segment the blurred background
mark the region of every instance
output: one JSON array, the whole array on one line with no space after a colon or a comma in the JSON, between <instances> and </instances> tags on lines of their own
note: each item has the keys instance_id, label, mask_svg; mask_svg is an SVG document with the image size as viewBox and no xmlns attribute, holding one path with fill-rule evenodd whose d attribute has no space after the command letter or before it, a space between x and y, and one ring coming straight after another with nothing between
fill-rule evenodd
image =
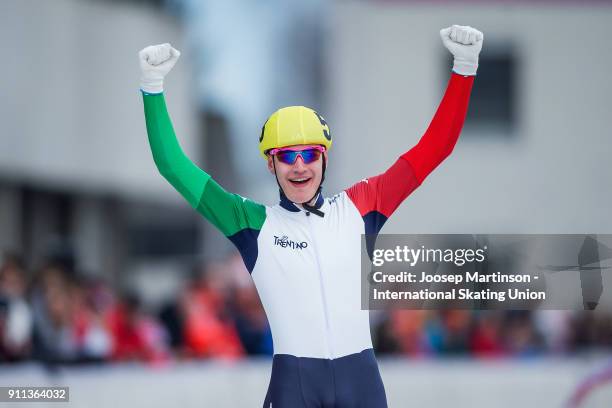
<instances>
[{"instance_id":1,"label":"blurred background","mask_svg":"<svg viewBox=\"0 0 612 408\"><path fill-rule=\"evenodd\" d=\"M450 24L470 25L484 31L485 41L465 127L454 154L400 207L382 233L612 233L612 141L609 123L612 88L609 33L612 5L609 1L529 1L287 0L3 0L0 4L0 35L4 40L0 116L0 385L69 385L72 407L138 406L249 407L262 405L271 369L272 341L266 318L249 275L232 244L200 218L157 173L147 142L139 83L138 50L148 45L170 41L183 55L165 82L166 101L184 151L229 190L273 206L279 194L256 149L262 124L273 111L285 105L310 105L325 116L334 137L325 189L329 196L362 178L382 172L419 139L434 114L449 78L452 61L437 32ZM612 315L604 311L397 311L372 313L372 334L391 407L416 406L612 406Z\"/></svg>"}]
</instances>

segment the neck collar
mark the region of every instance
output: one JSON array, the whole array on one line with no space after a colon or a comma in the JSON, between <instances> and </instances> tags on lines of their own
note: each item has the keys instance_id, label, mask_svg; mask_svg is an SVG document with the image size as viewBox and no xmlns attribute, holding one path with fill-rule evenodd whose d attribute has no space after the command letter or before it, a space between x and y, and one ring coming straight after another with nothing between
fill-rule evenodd
<instances>
[{"instance_id":1,"label":"neck collar","mask_svg":"<svg viewBox=\"0 0 612 408\"><path fill-rule=\"evenodd\" d=\"M298 212L302 211L309 212L315 212L306 208L302 205L294 203L287 198L283 191L279 189L280 200L279 205L283 208L291 212ZM322 206L324 202L324 198L322 193L323 192L319 191L316 199L314 205L309 207L315 210L319 210Z\"/></svg>"}]
</instances>

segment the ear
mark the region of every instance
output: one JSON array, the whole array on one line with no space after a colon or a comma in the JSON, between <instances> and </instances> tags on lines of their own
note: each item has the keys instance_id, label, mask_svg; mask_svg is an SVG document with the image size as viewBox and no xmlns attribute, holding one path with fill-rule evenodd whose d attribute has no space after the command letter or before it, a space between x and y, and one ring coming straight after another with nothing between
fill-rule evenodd
<instances>
[{"instance_id":1,"label":"ear","mask_svg":"<svg viewBox=\"0 0 612 408\"><path fill-rule=\"evenodd\" d=\"M275 172L273 162L273 157L269 156L268 157L267 166L269 171L271 174L275 174Z\"/></svg>"}]
</instances>

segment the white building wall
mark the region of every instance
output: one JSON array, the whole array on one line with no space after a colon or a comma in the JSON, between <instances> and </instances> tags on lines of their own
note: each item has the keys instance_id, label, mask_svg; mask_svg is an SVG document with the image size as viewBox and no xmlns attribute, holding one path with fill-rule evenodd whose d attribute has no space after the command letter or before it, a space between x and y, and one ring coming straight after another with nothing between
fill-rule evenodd
<instances>
[{"instance_id":1,"label":"white building wall","mask_svg":"<svg viewBox=\"0 0 612 408\"><path fill-rule=\"evenodd\" d=\"M331 190L343 188L357 180L383 171L400 154L414 145L425 130L437 107L447 78L439 75L446 51L440 41L438 30L452 24L472 25L485 33L484 48L509 41L516 47L518 59L517 136L508 140L493 134L470 138L464 133L454 152L399 209L383 231L389 233L429 233L611 232L612 168L609 157L612 152L612 140L608 122L611 109L612 79L608 71L612 63L607 32L612 16L612 7L551 2L536 7L524 2L514 5L508 2L429 5L425 2L370 2L336 1L333 11L332 35L328 49L328 119L335 137L329 174Z\"/></svg>"},{"instance_id":2,"label":"white building wall","mask_svg":"<svg viewBox=\"0 0 612 408\"><path fill-rule=\"evenodd\" d=\"M145 46L168 41L180 49L183 45L178 22L151 7L131 4L68 0L20 0L0 2L0 36L5 39L0 75L2 79L2 97L0 101L0 123L4 124L0 137L0 176L18 183L23 182L75 191L92 191L130 196L146 195L164 200L180 200L156 170L148 146L139 83L138 51ZM191 102L191 81L189 55L185 55L166 81L167 100L181 143L195 161L199 159L201 134L196 125L196 107Z\"/></svg>"}]
</instances>

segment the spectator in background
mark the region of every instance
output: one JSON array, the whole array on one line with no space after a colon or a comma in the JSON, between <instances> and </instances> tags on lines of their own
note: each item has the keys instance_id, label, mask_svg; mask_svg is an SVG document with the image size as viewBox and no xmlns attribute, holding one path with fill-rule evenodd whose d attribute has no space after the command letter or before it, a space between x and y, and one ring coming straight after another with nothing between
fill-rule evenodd
<instances>
[{"instance_id":1,"label":"spectator in background","mask_svg":"<svg viewBox=\"0 0 612 408\"><path fill-rule=\"evenodd\" d=\"M567 310L537 310L533 312L532 317L537 332L542 334L542 338L547 351L554 354L559 354L566 353L570 345L571 333L571 317L574 312Z\"/></svg>"},{"instance_id":2,"label":"spectator in background","mask_svg":"<svg viewBox=\"0 0 612 408\"><path fill-rule=\"evenodd\" d=\"M7 255L0 266L0 362L7 361L19 361L28 357L30 352L32 331L32 312L25 296L27 287L25 270L21 259L14 255Z\"/></svg>"},{"instance_id":3,"label":"spectator in background","mask_svg":"<svg viewBox=\"0 0 612 408\"><path fill-rule=\"evenodd\" d=\"M73 311L73 327L78 353L78 362L101 362L110 358L112 350L112 339L110 331L107 326L105 320L105 313L109 307L108 303L103 303L104 300L100 298L101 293L104 289L100 282L82 279L74 285L72 291L71 300Z\"/></svg>"},{"instance_id":4,"label":"spectator in background","mask_svg":"<svg viewBox=\"0 0 612 408\"><path fill-rule=\"evenodd\" d=\"M250 276L246 271L240 255L236 253L221 262L210 263L204 268L200 266L195 267L188 285L176 301L169 302L161 309L160 317L170 336L170 344L179 357L211 357L234 358L245 354L254 355L272 355L272 341L271 332L262 306Z\"/></svg>"},{"instance_id":5,"label":"spectator in background","mask_svg":"<svg viewBox=\"0 0 612 408\"><path fill-rule=\"evenodd\" d=\"M470 352L477 357L499 357L504 354L503 343L500 337L501 334L502 318L500 311L486 310L482 311L475 311L472 317L472 329L469 341Z\"/></svg>"},{"instance_id":6,"label":"spectator in background","mask_svg":"<svg viewBox=\"0 0 612 408\"><path fill-rule=\"evenodd\" d=\"M159 312L159 320L165 329L168 336L168 345L177 358L181 359L185 357L184 343L185 344L183 331L184 323L179 303L174 299L173 299L164 305Z\"/></svg>"},{"instance_id":7,"label":"spectator in background","mask_svg":"<svg viewBox=\"0 0 612 408\"><path fill-rule=\"evenodd\" d=\"M159 363L167 361L170 356L168 345L168 336L162 325L152 316L145 312L137 295L131 293L124 296L108 315L108 325L111 331L113 340L112 359L116 361L144 361L152 363Z\"/></svg>"},{"instance_id":8,"label":"spectator in background","mask_svg":"<svg viewBox=\"0 0 612 408\"><path fill-rule=\"evenodd\" d=\"M399 353L414 357L421 357L425 356L431 352L431 346L428 340L425 329L425 325L427 317L427 312L423 310L400 310L396 309L389 311L388 317L376 331L376 345L377 351L389 353Z\"/></svg>"},{"instance_id":9,"label":"spectator in background","mask_svg":"<svg viewBox=\"0 0 612 408\"><path fill-rule=\"evenodd\" d=\"M227 307L224 295L224 283L218 278L224 274L214 273L209 267L207 271L196 271L189 285L180 296L180 312L184 323L183 330L184 346L187 355L201 358L206 357L237 358L243 355L244 351Z\"/></svg>"},{"instance_id":10,"label":"spectator in background","mask_svg":"<svg viewBox=\"0 0 612 408\"><path fill-rule=\"evenodd\" d=\"M438 353L443 354L466 354L469 350L469 343L471 324L471 315L472 311L464 310L448 309L450 310L443 310L439 312L439 322L442 328L441 335L435 343L435 347Z\"/></svg>"},{"instance_id":11,"label":"spectator in background","mask_svg":"<svg viewBox=\"0 0 612 408\"><path fill-rule=\"evenodd\" d=\"M269 324L253 281L245 266L239 253L235 251L227 259L224 270L218 276L232 280L230 291L226 294L231 301L231 306L230 310L234 320L236 329L242 345L246 353L250 355L273 355L272 335Z\"/></svg>"},{"instance_id":12,"label":"spectator in background","mask_svg":"<svg viewBox=\"0 0 612 408\"><path fill-rule=\"evenodd\" d=\"M103 311L98 303L100 297L95 295L96 285L89 281L75 276L60 264L52 263L42 269L32 290L32 302L35 313L35 354L36 358L52 363L61 363L68 364L104 361L110 357L111 349L111 335L104 321Z\"/></svg>"},{"instance_id":13,"label":"spectator in background","mask_svg":"<svg viewBox=\"0 0 612 408\"><path fill-rule=\"evenodd\" d=\"M72 318L73 312L71 300L70 279L68 272L59 266L51 264L42 268L37 277L36 282L32 290L32 302L34 313L34 354L36 358L49 363L71 363L76 361L78 353Z\"/></svg>"},{"instance_id":14,"label":"spectator in background","mask_svg":"<svg viewBox=\"0 0 612 408\"><path fill-rule=\"evenodd\" d=\"M172 334L172 347L184 356L202 358L214 357L237 358L246 355L272 354L272 342L270 330L258 296L239 256L235 255L222 262L209 265L205 271L197 269L188 285L171 307L162 313L168 332L144 310L137 297L128 295L116 305L112 288L100 280L83 279L76 276L62 263L52 263L42 268L31 290L31 307L27 301L27 275L20 258L6 255L0 265L0 362L22 361L31 357L48 362L70 363L114 361L166 361L170 356L168 331ZM612 315L604 311L593 312L543 311L391 310L378 313L380 321L375 330L376 349L380 353L396 353L412 357L469 353L477 357L522 357L544 353L551 354L609 348L612 344Z\"/></svg>"},{"instance_id":15,"label":"spectator in background","mask_svg":"<svg viewBox=\"0 0 612 408\"><path fill-rule=\"evenodd\" d=\"M584 311L574 313L570 321L571 328L568 342L572 350L579 352L583 352L591 350L604 349L609 350L612 346L612 316L610 313L595 311Z\"/></svg>"},{"instance_id":16,"label":"spectator in background","mask_svg":"<svg viewBox=\"0 0 612 408\"><path fill-rule=\"evenodd\" d=\"M542 337L536 330L532 316L532 312L528 310L518 310L507 312L502 330L502 337L504 341L506 351L511 355L517 357L527 357L541 353L544 349L544 345Z\"/></svg>"},{"instance_id":17,"label":"spectator in background","mask_svg":"<svg viewBox=\"0 0 612 408\"><path fill-rule=\"evenodd\" d=\"M236 287L234 299L234 309L237 331L245 351L250 355L273 355L273 347L271 331L267 319L255 287L252 283Z\"/></svg>"}]
</instances>

